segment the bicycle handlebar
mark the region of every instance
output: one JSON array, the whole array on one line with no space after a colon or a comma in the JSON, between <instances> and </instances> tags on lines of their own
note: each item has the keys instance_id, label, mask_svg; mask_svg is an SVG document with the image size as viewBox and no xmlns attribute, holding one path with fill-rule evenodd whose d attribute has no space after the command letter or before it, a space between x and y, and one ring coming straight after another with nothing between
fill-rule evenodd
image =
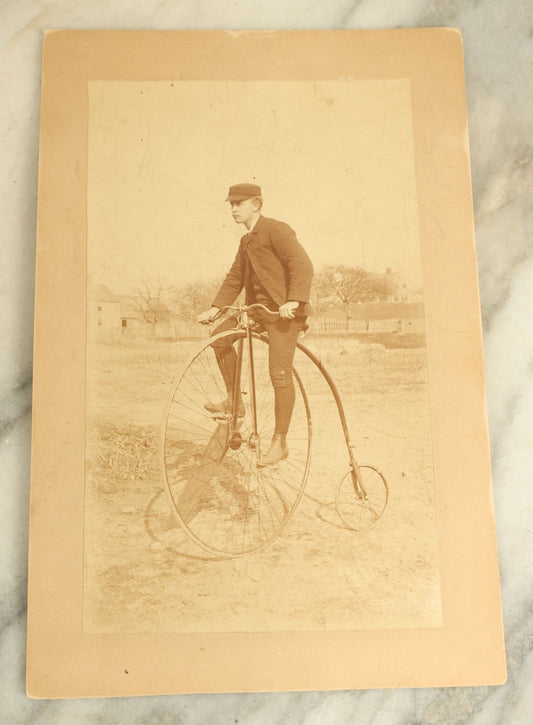
<instances>
[{"instance_id":1,"label":"bicycle handlebar","mask_svg":"<svg viewBox=\"0 0 533 725\"><path fill-rule=\"evenodd\" d=\"M280 313L277 311L272 311L264 305L260 303L254 303L250 305L229 305L219 308L215 315L200 323L206 325L210 324L216 320L226 312L228 311L239 312L249 311L255 308L259 308L273 317L279 317Z\"/></svg>"}]
</instances>

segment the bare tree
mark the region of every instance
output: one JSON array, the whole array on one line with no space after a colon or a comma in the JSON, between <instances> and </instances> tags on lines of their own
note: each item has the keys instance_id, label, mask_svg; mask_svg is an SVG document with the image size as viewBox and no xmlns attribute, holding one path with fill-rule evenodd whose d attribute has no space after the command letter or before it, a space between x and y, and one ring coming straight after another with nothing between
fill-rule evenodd
<instances>
[{"instance_id":1,"label":"bare tree","mask_svg":"<svg viewBox=\"0 0 533 725\"><path fill-rule=\"evenodd\" d=\"M140 281L136 291L135 299L137 309L141 317L150 327L153 335L155 335L157 325L168 318L170 311L165 302L168 298L172 288L167 282L161 279L153 280L144 279Z\"/></svg>"},{"instance_id":2,"label":"bare tree","mask_svg":"<svg viewBox=\"0 0 533 725\"><path fill-rule=\"evenodd\" d=\"M221 278L202 279L198 278L173 289L171 297L173 309L179 314L192 321L196 320L197 315L210 307L221 284Z\"/></svg>"},{"instance_id":3,"label":"bare tree","mask_svg":"<svg viewBox=\"0 0 533 725\"><path fill-rule=\"evenodd\" d=\"M338 306L339 300L332 287L330 274L327 267L323 267L315 272L310 294L310 301L314 314L319 316L324 314L329 309Z\"/></svg>"},{"instance_id":4,"label":"bare tree","mask_svg":"<svg viewBox=\"0 0 533 725\"><path fill-rule=\"evenodd\" d=\"M387 300L393 291L392 284L386 275L378 275L367 271L360 267L356 268L344 265L329 265L322 268L316 276L313 291L313 298L318 305L317 312L331 306L336 306L340 304L345 314L347 323L350 319L352 310L354 304L367 303L378 300Z\"/></svg>"},{"instance_id":5,"label":"bare tree","mask_svg":"<svg viewBox=\"0 0 533 725\"><path fill-rule=\"evenodd\" d=\"M316 287L322 305L341 305L348 322L351 316L351 308L354 303L361 301L367 296L366 285L366 273L361 269L340 265L328 265L318 273Z\"/></svg>"}]
</instances>

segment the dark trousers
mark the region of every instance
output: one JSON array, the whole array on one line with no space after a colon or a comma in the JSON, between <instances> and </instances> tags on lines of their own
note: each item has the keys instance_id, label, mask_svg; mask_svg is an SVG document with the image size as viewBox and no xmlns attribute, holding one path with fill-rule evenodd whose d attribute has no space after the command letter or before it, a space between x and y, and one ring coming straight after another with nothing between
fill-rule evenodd
<instances>
[{"instance_id":1,"label":"dark trousers","mask_svg":"<svg viewBox=\"0 0 533 725\"><path fill-rule=\"evenodd\" d=\"M292 319L278 319L273 322L264 319L258 314L256 318L261 328L265 330L268 336L269 352L269 369L270 379L274 389L275 401L275 433L283 435L287 433L292 415L295 399L295 391L292 367L299 332L305 328L305 317L296 317ZM236 366L236 353L232 345L234 339L230 335L226 339L216 341L212 344L229 396L233 394L233 389ZM236 324L236 319L232 317L225 320L212 331L214 335L234 328Z\"/></svg>"}]
</instances>

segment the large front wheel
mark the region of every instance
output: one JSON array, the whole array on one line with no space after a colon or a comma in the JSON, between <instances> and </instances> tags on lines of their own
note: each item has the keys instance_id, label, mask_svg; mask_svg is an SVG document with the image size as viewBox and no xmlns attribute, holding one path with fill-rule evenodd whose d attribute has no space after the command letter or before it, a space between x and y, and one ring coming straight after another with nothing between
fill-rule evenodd
<instances>
[{"instance_id":1,"label":"large front wheel","mask_svg":"<svg viewBox=\"0 0 533 725\"><path fill-rule=\"evenodd\" d=\"M274 392L270 381L268 363L268 340L262 335L253 335L253 379L245 331L228 331L211 338L191 359L176 383L164 422L162 441L163 479L171 508L188 535L198 544L212 553L232 557L260 549L275 540L285 528L303 494L310 463L311 423L308 401L300 378L293 368L296 400L287 440L289 457L274 467L257 468L258 457L267 449L274 430ZM233 421L231 413L211 413L204 406L226 400L227 393L212 344L220 341L232 345L237 351L242 345L242 362L240 390L244 408ZM252 404L252 378L255 382L257 436L254 431Z\"/></svg>"}]
</instances>

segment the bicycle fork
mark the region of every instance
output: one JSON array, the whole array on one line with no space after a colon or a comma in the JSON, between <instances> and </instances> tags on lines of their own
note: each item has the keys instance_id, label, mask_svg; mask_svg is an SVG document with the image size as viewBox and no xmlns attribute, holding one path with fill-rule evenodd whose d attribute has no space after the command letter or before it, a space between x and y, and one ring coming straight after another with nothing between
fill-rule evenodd
<instances>
[{"instance_id":1,"label":"bicycle fork","mask_svg":"<svg viewBox=\"0 0 533 725\"><path fill-rule=\"evenodd\" d=\"M239 409L242 393L241 385L242 373L242 366L244 351L244 339L240 338L237 343L237 357L235 371L235 376L233 388L234 392L232 403L231 416L231 424L229 440L230 447L235 450L242 445L242 435L238 429L239 425ZM246 335L246 345L248 354L248 358L250 382L250 402L252 418L252 432L247 443L253 449L260 455L260 441L258 432L256 394L254 361L253 348L253 340L250 327L245 323ZM246 319L242 320L247 323Z\"/></svg>"},{"instance_id":2,"label":"bicycle fork","mask_svg":"<svg viewBox=\"0 0 533 725\"><path fill-rule=\"evenodd\" d=\"M260 442L258 432L256 398L255 373L253 350L253 341L250 327L247 326L246 330L249 359L250 375L250 391L251 395L250 399L252 412L252 421L253 429L249 441L250 447L260 452Z\"/></svg>"}]
</instances>

